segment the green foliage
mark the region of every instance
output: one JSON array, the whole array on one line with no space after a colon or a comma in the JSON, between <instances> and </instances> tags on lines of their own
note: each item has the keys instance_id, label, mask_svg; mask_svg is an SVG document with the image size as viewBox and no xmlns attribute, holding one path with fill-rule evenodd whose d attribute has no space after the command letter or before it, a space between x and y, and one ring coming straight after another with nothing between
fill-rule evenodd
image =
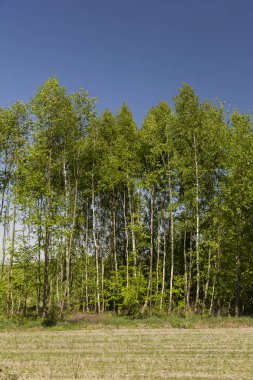
<instances>
[{"instance_id":1,"label":"green foliage","mask_svg":"<svg viewBox=\"0 0 253 380\"><path fill-rule=\"evenodd\" d=\"M252 286L253 212L253 128L252 117L235 111L229 116L221 103L201 102L191 86L184 84L174 99L174 108L163 101L149 109L139 130L129 108L124 102L115 115L109 109L97 116L94 100L84 89L69 95L56 78L50 78L38 90L28 105L18 102L8 108L0 108L0 196L1 252L0 279L0 312L9 318L44 315L43 324L54 325L60 315L74 311L102 314L106 311L128 316L175 314L182 317L193 310L204 315L236 315L253 312Z\"/></svg>"},{"instance_id":2,"label":"green foliage","mask_svg":"<svg viewBox=\"0 0 253 380\"><path fill-rule=\"evenodd\" d=\"M49 309L46 313L42 321L41 325L44 327L51 327L56 326L56 325L59 320L59 311L56 305L54 304L52 305L51 305Z\"/></svg>"}]
</instances>

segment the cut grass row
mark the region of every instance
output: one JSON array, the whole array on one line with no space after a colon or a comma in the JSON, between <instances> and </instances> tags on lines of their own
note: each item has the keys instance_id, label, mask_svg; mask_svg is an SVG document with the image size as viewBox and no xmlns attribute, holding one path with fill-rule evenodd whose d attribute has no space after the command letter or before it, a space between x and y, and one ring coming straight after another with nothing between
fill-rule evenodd
<instances>
[{"instance_id":1,"label":"cut grass row","mask_svg":"<svg viewBox=\"0 0 253 380\"><path fill-rule=\"evenodd\" d=\"M123 329L100 327L91 329L60 331L55 331L51 329L37 330L10 330L0 331L0 380L27 380L86 379L181 379L253 379L253 329L249 328L212 329L208 328L189 329L153 328L149 325L147 329L142 327L137 328L127 327L125 323Z\"/></svg>"}]
</instances>

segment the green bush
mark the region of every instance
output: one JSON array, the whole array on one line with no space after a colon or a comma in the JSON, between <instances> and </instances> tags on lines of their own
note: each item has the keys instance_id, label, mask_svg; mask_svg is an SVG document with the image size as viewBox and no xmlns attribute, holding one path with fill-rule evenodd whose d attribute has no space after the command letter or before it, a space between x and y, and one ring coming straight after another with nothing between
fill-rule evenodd
<instances>
[{"instance_id":1,"label":"green bush","mask_svg":"<svg viewBox=\"0 0 253 380\"><path fill-rule=\"evenodd\" d=\"M49 310L49 311L46 312L45 316L42 321L42 326L45 327L51 327L56 325L59 319L59 315L58 310L56 306L52 306Z\"/></svg>"}]
</instances>

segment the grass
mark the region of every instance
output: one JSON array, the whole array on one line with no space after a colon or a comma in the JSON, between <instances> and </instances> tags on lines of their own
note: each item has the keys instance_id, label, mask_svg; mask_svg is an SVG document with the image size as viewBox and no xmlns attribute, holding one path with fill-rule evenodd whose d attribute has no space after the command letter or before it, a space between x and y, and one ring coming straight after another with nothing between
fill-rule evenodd
<instances>
[{"instance_id":1,"label":"grass","mask_svg":"<svg viewBox=\"0 0 253 380\"><path fill-rule=\"evenodd\" d=\"M253 379L253 329L249 328L233 329L207 329L199 329L143 328L130 328L125 326L124 328L102 328L61 331L55 331L51 329L37 330L6 330L0 332L0 380L42 379L46 380L67 379L180 379Z\"/></svg>"},{"instance_id":2,"label":"grass","mask_svg":"<svg viewBox=\"0 0 253 380\"><path fill-rule=\"evenodd\" d=\"M13 380L100 379L233 379L253 379L253 323L252 318L233 318L225 317L219 318L192 316L185 318L174 316L159 318L133 319L124 317L98 316L90 314L83 316L72 316L69 321L61 322L56 327L46 328L41 327L41 320L28 321L24 320L18 320L0 321L0 380Z\"/></svg>"},{"instance_id":3,"label":"grass","mask_svg":"<svg viewBox=\"0 0 253 380\"><path fill-rule=\"evenodd\" d=\"M56 326L49 328L56 331L68 330L93 329L103 328L107 329L114 328L120 329L125 328L180 328L187 329L210 328L230 328L253 327L253 317L242 317L238 318L232 317L214 317L194 315L189 315L185 317L175 315L165 316L156 316L145 318L117 317L110 314L99 315L93 314L84 314L78 313L68 317L64 321L59 321ZM44 329L41 325L43 320L39 319L30 319L24 318L8 319L0 318L0 331L5 330L17 330L32 329L40 330Z\"/></svg>"}]
</instances>

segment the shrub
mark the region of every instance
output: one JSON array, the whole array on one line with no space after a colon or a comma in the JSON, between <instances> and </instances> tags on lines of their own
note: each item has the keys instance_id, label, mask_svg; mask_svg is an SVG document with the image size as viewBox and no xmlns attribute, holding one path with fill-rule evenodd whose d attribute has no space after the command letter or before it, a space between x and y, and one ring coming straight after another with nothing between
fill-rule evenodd
<instances>
[{"instance_id":1,"label":"shrub","mask_svg":"<svg viewBox=\"0 0 253 380\"><path fill-rule=\"evenodd\" d=\"M51 327L56 325L59 319L59 315L58 311L57 306L53 305L49 310L49 311L46 312L45 316L42 321L42 326L45 327Z\"/></svg>"}]
</instances>

